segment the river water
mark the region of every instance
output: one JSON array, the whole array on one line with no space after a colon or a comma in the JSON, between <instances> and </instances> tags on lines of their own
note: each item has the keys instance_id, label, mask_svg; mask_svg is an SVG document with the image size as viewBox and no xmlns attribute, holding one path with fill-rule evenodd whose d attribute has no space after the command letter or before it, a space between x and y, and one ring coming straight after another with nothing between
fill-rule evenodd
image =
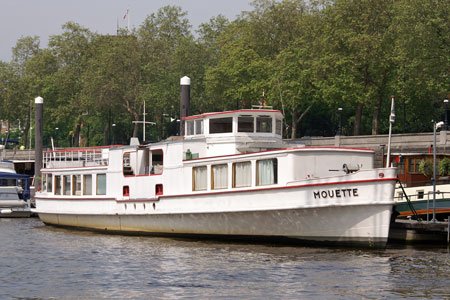
<instances>
[{"instance_id":1,"label":"river water","mask_svg":"<svg viewBox=\"0 0 450 300\"><path fill-rule=\"evenodd\" d=\"M63 229L46 226L36 218L24 219L0 219L0 299L325 299L450 299L450 252L447 246L437 247L390 245L384 250L374 250L347 248L284 246L149 237L145 236L124 236Z\"/></svg>"}]
</instances>

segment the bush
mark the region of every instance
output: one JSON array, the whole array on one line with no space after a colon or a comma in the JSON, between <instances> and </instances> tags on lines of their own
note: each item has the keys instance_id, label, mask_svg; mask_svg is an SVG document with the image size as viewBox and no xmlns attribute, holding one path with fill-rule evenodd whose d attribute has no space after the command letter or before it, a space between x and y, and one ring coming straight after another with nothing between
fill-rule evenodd
<instances>
[{"instance_id":1,"label":"bush","mask_svg":"<svg viewBox=\"0 0 450 300\"><path fill-rule=\"evenodd\" d=\"M424 160L420 160L419 165L419 172L425 175L426 176L432 176L433 174L433 164L431 160L423 159Z\"/></svg>"},{"instance_id":2,"label":"bush","mask_svg":"<svg viewBox=\"0 0 450 300\"><path fill-rule=\"evenodd\" d=\"M446 157L440 161L438 167L439 165L439 175L441 176L445 176L450 175L450 158Z\"/></svg>"}]
</instances>

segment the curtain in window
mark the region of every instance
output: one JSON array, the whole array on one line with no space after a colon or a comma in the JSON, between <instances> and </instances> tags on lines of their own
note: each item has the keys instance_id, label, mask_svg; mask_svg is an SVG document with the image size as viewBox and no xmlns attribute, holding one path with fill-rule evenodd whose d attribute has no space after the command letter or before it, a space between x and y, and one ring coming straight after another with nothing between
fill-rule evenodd
<instances>
[{"instance_id":1,"label":"curtain in window","mask_svg":"<svg viewBox=\"0 0 450 300\"><path fill-rule=\"evenodd\" d=\"M224 189L228 187L227 181L228 175L228 166L225 164L221 165L218 165L212 166L213 178L213 188L216 189Z\"/></svg>"},{"instance_id":2,"label":"curtain in window","mask_svg":"<svg viewBox=\"0 0 450 300\"><path fill-rule=\"evenodd\" d=\"M70 176L63 176L63 181L64 187L63 191L64 195L70 195L71 193L71 185Z\"/></svg>"},{"instance_id":3,"label":"curtain in window","mask_svg":"<svg viewBox=\"0 0 450 300\"><path fill-rule=\"evenodd\" d=\"M274 160L271 159L267 160L263 160L257 161L258 167L258 185L265 185L274 184L274 166L273 161Z\"/></svg>"},{"instance_id":4,"label":"curtain in window","mask_svg":"<svg viewBox=\"0 0 450 300\"><path fill-rule=\"evenodd\" d=\"M52 192L52 174L48 174L47 177L47 192L50 193Z\"/></svg>"},{"instance_id":5,"label":"curtain in window","mask_svg":"<svg viewBox=\"0 0 450 300\"><path fill-rule=\"evenodd\" d=\"M236 163L234 164L235 170L235 178L234 187L244 187L251 186L251 162L242 162L240 163Z\"/></svg>"},{"instance_id":6,"label":"curtain in window","mask_svg":"<svg viewBox=\"0 0 450 300\"><path fill-rule=\"evenodd\" d=\"M106 195L106 174L98 174L97 177L97 195Z\"/></svg>"},{"instance_id":7,"label":"curtain in window","mask_svg":"<svg viewBox=\"0 0 450 300\"><path fill-rule=\"evenodd\" d=\"M84 184L83 195L92 195L92 175L84 175Z\"/></svg>"},{"instance_id":8,"label":"curtain in window","mask_svg":"<svg viewBox=\"0 0 450 300\"><path fill-rule=\"evenodd\" d=\"M195 191L202 190L206 190L207 188L207 170L206 166L202 167L197 167L193 168L194 172L193 177L194 175L194 189Z\"/></svg>"},{"instance_id":9,"label":"curtain in window","mask_svg":"<svg viewBox=\"0 0 450 300\"><path fill-rule=\"evenodd\" d=\"M61 195L61 177L59 176L55 176L55 194L60 195Z\"/></svg>"}]
</instances>

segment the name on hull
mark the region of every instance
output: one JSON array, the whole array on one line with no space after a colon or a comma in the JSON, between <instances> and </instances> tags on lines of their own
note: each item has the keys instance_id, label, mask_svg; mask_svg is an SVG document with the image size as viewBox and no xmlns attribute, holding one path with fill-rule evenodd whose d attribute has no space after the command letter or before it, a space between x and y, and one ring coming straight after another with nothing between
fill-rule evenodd
<instances>
[{"instance_id":1,"label":"name on hull","mask_svg":"<svg viewBox=\"0 0 450 300\"><path fill-rule=\"evenodd\" d=\"M359 197L358 191L357 187L352 189L348 188L349 189L335 189L325 190L313 191L314 197L314 199L336 198L347 197Z\"/></svg>"}]
</instances>

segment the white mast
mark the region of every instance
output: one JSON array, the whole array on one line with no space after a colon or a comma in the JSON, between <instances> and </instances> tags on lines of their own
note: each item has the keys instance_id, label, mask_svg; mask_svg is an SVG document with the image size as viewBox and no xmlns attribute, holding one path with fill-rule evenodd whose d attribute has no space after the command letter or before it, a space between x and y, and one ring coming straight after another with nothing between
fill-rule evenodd
<instances>
[{"instance_id":1,"label":"white mast","mask_svg":"<svg viewBox=\"0 0 450 300\"><path fill-rule=\"evenodd\" d=\"M145 126L146 124L155 125L157 124L154 122L146 122L146 115L145 104L145 100L144 102L143 117L143 121L134 121L131 123L139 123L137 124L142 123L143 125L143 143L145 140L146 135Z\"/></svg>"},{"instance_id":2,"label":"white mast","mask_svg":"<svg viewBox=\"0 0 450 300\"><path fill-rule=\"evenodd\" d=\"M394 100L395 102L395 97L394 94L391 98L391 112L389 122L390 120L389 133L387 154L386 167L387 169L390 165L390 158L391 144L392 126L392 125L395 121L395 105Z\"/></svg>"}]
</instances>

